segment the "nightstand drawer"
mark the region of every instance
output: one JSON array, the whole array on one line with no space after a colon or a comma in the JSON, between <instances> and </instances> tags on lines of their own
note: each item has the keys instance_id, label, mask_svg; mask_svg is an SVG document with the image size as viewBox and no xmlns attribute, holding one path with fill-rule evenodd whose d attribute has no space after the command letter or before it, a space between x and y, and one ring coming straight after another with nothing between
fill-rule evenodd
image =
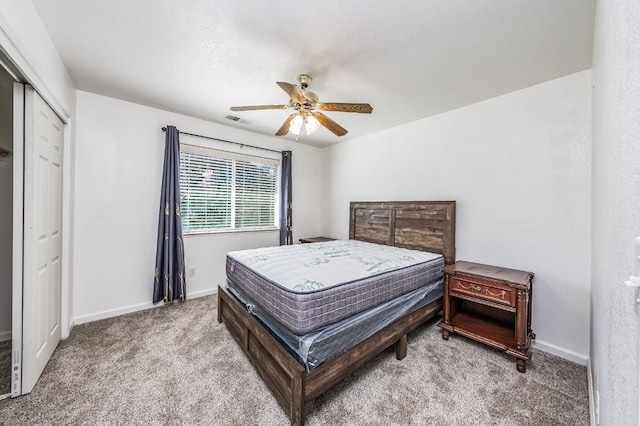
<instances>
[{"instance_id":1,"label":"nightstand drawer","mask_svg":"<svg viewBox=\"0 0 640 426\"><path fill-rule=\"evenodd\" d=\"M515 295L515 289L512 287L495 283L489 284L482 282L468 280L462 280L455 278L451 278L450 283L450 291L465 294L479 299L486 300L501 304L515 308L516 304Z\"/></svg>"}]
</instances>

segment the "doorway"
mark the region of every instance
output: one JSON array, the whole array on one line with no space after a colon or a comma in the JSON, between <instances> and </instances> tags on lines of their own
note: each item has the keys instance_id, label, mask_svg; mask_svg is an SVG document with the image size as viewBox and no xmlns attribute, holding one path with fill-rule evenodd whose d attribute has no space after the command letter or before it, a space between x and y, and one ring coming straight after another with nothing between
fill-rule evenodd
<instances>
[{"instance_id":1,"label":"doorway","mask_svg":"<svg viewBox=\"0 0 640 426\"><path fill-rule=\"evenodd\" d=\"M5 396L11 392L11 366L12 332L12 300L13 218L13 86L15 80L4 68L0 67L0 396Z\"/></svg>"}]
</instances>

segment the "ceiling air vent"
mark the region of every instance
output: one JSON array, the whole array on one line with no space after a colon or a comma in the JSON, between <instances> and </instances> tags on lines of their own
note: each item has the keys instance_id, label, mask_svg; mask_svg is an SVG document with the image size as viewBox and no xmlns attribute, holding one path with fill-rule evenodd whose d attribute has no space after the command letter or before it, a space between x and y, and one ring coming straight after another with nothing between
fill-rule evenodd
<instances>
[{"instance_id":1,"label":"ceiling air vent","mask_svg":"<svg viewBox=\"0 0 640 426\"><path fill-rule=\"evenodd\" d=\"M240 121L240 117L230 115L226 115L225 118L233 121Z\"/></svg>"}]
</instances>

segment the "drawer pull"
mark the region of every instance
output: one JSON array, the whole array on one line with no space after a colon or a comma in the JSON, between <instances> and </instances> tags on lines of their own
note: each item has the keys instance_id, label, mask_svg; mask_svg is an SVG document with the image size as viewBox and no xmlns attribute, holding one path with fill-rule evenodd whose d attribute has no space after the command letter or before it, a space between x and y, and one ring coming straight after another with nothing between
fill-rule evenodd
<instances>
[{"instance_id":1,"label":"drawer pull","mask_svg":"<svg viewBox=\"0 0 640 426\"><path fill-rule=\"evenodd\" d=\"M471 290L472 289L478 292L482 292L484 290L484 293L488 296L499 297L503 300L505 300L505 297L507 293L505 290L499 291L496 293L491 292L488 288L484 289L481 286L475 285L473 283L469 283L469 286L465 286L462 282L457 282L458 286L463 289L467 290Z\"/></svg>"}]
</instances>

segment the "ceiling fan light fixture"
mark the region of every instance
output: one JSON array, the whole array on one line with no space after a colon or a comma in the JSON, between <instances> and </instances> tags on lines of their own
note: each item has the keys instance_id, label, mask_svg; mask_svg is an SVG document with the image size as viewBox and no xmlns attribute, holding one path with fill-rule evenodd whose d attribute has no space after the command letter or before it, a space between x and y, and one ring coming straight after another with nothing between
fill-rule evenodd
<instances>
[{"instance_id":1,"label":"ceiling fan light fixture","mask_svg":"<svg viewBox=\"0 0 640 426\"><path fill-rule=\"evenodd\" d=\"M303 115L297 114L292 120L290 124L289 131L295 135L297 136L299 135L303 125L304 120L302 116Z\"/></svg>"},{"instance_id":2,"label":"ceiling fan light fixture","mask_svg":"<svg viewBox=\"0 0 640 426\"><path fill-rule=\"evenodd\" d=\"M312 115L309 115L305 117L305 127L306 133L307 135L311 135L317 132L320 126L320 122Z\"/></svg>"}]
</instances>

